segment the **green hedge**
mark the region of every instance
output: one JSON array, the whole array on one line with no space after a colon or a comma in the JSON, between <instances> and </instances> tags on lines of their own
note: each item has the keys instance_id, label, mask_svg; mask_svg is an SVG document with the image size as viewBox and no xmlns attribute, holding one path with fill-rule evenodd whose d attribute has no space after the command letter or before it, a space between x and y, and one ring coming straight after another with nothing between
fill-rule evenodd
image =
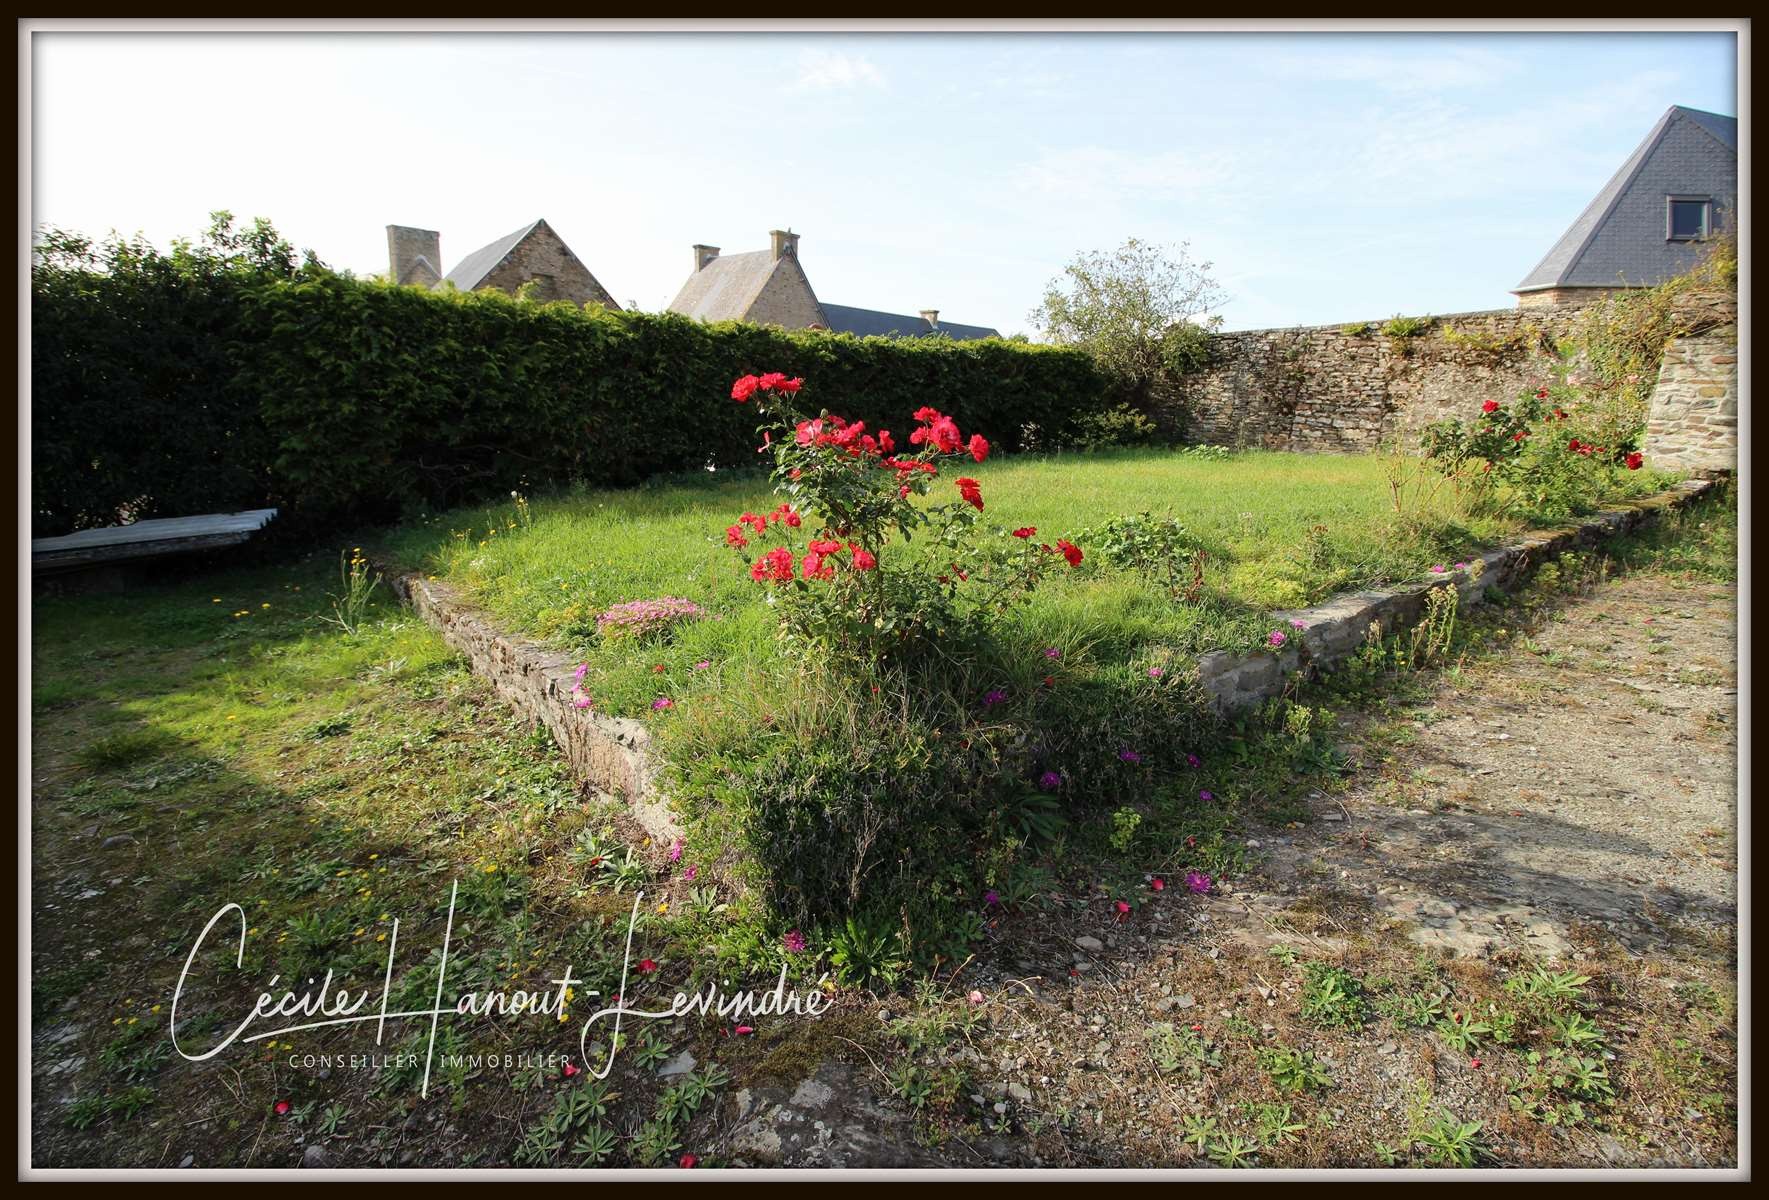
<instances>
[{"instance_id":1,"label":"green hedge","mask_svg":"<svg viewBox=\"0 0 1769 1200\"><path fill-rule=\"evenodd\" d=\"M1082 352L1019 342L867 339L525 302L494 293L439 295L309 270L287 280L224 274L193 279L173 273L46 272L36 281L33 309L34 501L38 534L113 522L120 509L151 517L280 504L291 523L384 520L510 491L567 484L626 485L665 472L755 464L754 411L728 399L734 377L774 369L807 378L807 397L850 418L906 433L912 410L932 403L1007 451L1020 447L1027 424L1059 439L1082 417L1115 401L1106 380Z\"/></svg>"}]
</instances>

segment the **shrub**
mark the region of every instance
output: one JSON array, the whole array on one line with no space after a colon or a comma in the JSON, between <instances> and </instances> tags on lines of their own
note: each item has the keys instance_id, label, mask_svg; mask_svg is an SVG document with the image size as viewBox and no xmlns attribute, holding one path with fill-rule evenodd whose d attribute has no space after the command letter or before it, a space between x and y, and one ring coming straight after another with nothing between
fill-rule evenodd
<instances>
[{"instance_id":1,"label":"shrub","mask_svg":"<svg viewBox=\"0 0 1769 1200\"><path fill-rule=\"evenodd\" d=\"M1148 444L1156 440L1159 432L1157 425L1138 409L1129 404L1120 404L1096 413L1084 414L1076 419L1071 444L1076 449L1089 450L1120 446Z\"/></svg>"},{"instance_id":2,"label":"shrub","mask_svg":"<svg viewBox=\"0 0 1769 1200\"><path fill-rule=\"evenodd\" d=\"M730 379L767 363L817 378L827 404L872 426L933 403L1007 450L1019 449L1021 426L1035 423L1060 444L1079 419L1120 399L1085 351L1009 340L889 339L700 322L672 314L621 313L520 300L497 293L436 293L349 278L296 256L263 221L240 233L220 214L207 240L163 256L142 243L114 241L100 248L72 234L47 235L33 262L34 533L44 535L140 517L282 505L281 525L383 520L521 489L571 484L627 485L664 472L750 466L757 461L744 414L717 400Z\"/></svg>"},{"instance_id":3,"label":"shrub","mask_svg":"<svg viewBox=\"0 0 1769 1200\"><path fill-rule=\"evenodd\" d=\"M991 446L980 433L965 440L952 418L925 404L913 413L917 426L900 448L891 434L822 410L813 418L795 407L802 380L771 373L738 379L730 393L740 404L755 399L758 412L771 421L757 432L773 456L775 490L789 498L768 515L745 512L725 532L725 542L743 554L753 581L778 590L783 634L842 660L875 661L894 653L917 651L938 637L956 645L976 639L1031 591L1054 564L1080 565L1084 552L1061 537L1052 545L1035 540L1036 528L982 530L978 522L985 505L978 481L963 475L953 480L959 498L945 504L920 507L910 497L928 495L946 459L985 461ZM925 533L937 549L918 557L902 552L917 533ZM750 554L751 541L769 535L786 543Z\"/></svg>"},{"instance_id":4,"label":"shrub","mask_svg":"<svg viewBox=\"0 0 1769 1200\"><path fill-rule=\"evenodd\" d=\"M1421 317L1408 317L1397 314L1381 326L1381 332L1392 339L1403 340L1421 336L1431 328L1434 322L1429 315Z\"/></svg>"}]
</instances>

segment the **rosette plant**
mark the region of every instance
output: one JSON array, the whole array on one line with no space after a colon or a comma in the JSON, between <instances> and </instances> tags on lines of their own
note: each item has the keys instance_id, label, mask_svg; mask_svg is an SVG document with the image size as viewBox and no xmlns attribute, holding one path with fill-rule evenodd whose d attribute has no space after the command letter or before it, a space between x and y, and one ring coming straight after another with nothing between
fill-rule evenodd
<instances>
[{"instance_id":1,"label":"rosette plant","mask_svg":"<svg viewBox=\"0 0 1769 1200\"><path fill-rule=\"evenodd\" d=\"M732 400L754 405L762 419L759 451L773 455L772 481L783 502L766 514L744 512L725 532L725 542L744 557L751 579L770 590L788 635L838 655L873 660L923 649L935 640L981 636L993 620L1029 594L1049 570L1079 566L1083 552L1065 539L1044 543L1031 526L1010 530L983 524L985 505L980 482L952 468L985 462L991 447L980 433L965 438L952 418L927 405L913 413L914 428L904 440L824 410L813 412L801 402L803 380L772 373L740 377L732 387Z\"/></svg>"}]
</instances>

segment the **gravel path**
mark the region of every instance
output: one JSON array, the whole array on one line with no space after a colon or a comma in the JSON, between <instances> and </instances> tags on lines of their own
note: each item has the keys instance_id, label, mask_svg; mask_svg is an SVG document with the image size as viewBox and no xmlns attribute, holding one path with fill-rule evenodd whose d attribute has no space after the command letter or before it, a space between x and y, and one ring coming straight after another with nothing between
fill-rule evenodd
<instances>
[{"instance_id":1,"label":"gravel path","mask_svg":"<svg viewBox=\"0 0 1769 1200\"><path fill-rule=\"evenodd\" d=\"M1572 953L1579 924L1598 926L1638 954L1726 935L1736 922L1736 598L1733 586L1648 573L1611 581L1565 608L1532 639L1519 637L1513 653L1440 679L1428 706L1376 770L1359 770L1359 783L1339 802L1322 800L1316 824L1263 838L1266 862L1243 881L1244 933L1257 941L1266 917L1323 883L1367 901L1372 916L1403 922L1413 940L1471 956L1515 944L1555 958ZM1353 755L1373 754L1352 727Z\"/></svg>"}]
</instances>

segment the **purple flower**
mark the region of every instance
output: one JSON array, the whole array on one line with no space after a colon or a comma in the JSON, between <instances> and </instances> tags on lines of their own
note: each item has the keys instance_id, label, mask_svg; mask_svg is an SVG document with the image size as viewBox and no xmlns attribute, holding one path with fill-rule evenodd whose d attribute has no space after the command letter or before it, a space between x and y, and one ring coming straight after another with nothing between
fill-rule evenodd
<instances>
[{"instance_id":1,"label":"purple flower","mask_svg":"<svg viewBox=\"0 0 1769 1200\"><path fill-rule=\"evenodd\" d=\"M993 890L987 890L983 897L985 905L992 907L999 904L999 897L997 892Z\"/></svg>"},{"instance_id":2,"label":"purple flower","mask_svg":"<svg viewBox=\"0 0 1769 1200\"><path fill-rule=\"evenodd\" d=\"M1208 790L1201 790L1199 793L1199 799L1204 802L1212 802L1215 798L1213 793Z\"/></svg>"},{"instance_id":3,"label":"purple flower","mask_svg":"<svg viewBox=\"0 0 1769 1200\"><path fill-rule=\"evenodd\" d=\"M806 949L807 943L803 935L797 928L786 933L781 942L788 953L800 953Z\"/></svg>"},{"instance_id":4,"label":"purple flower","mask_svg":"<svg viewBox=\"0 0 1769 1200\"><path fill-rule=\"evenodd\" d=\"M1447 569L1445 565L1441 564L1436 564L1429 569L1434 573L1439 574L1446 573Z\"/></svg>"},{"instance_id":5,"label":"purple flower","mask_svg":"<svg viewBox=\"0 0 1769 1200\"><path fill-rule=\"evenodd\" d=\"M698 867L694 865L690 865L683 871L683 878L685 882L692 882L697 878L698 872Z\"/></svg>"},{"instance_id":6,"label":"purple flower","mask_svg":"<svg viewBox=\"0 0 1769 1200\"><path fill-rule=\"evenodd\" d=\"M574 706L578 709L586 709L591 707L592 701L589 696L580 692L575 692L572 698Z\"/></svg>"},{"instance_id":7,"label":"purple flower","mask_svg":"<svg viewBox=\"0 0 1769 1200\"><path fill-rule=\"evenodd\" d=\"M1305 622L1299 619L1293 619L1290 623L1295 630L1301 631L1306 630L1307 626Z\"/></svg>"},{"instance_id":8,"label":"purple flower","mask_svg":"<svg viewBox=\"0 0 1769 1200\"><path fill-rule=\"evenodd\" d=\"M1456 570L1465 570L1469 569L1470 565L1468 562L1464 561L1455 563Z\"/></svg>"},{"instance_id":9,"label":"purple flower","mask_svg":"<svg viewBox=\"0 0 1769 1200\"><path fill-rule=\"evenodd\" d=\"M1204 765L1204 760L1200 758L1195 754L1189 754L1185 756L1185 765L1195 770Z\"/></svg>"},{"instance_id":10,"label":"purple flower","mask_svg":"<svg viewBox=\"0 0 1769 1200\"><path fill-rule=\"evenodd\" d=\"M673 707L673 701L667 697L660 697L653 701L651 708L654 710L661 710L668 709Z\"/></svg>"},{"instance_id":11,"label":"purple flower","mask_svg":"<svg viewBox=\"0 0 1769 1200\"><path fill-rule=\"evenodd\" d=\"M588 670L588 662L579 664L574 673L574 679L576 683L581 684Z\"/></svg>"},{"instance_id":12,"label":"purple flower","mask_svg":"<svg viewBox=\"0 0 1769 1200\"><path fill-rule=\"evenodd\" d=\"M1287 640L1287 636L1281 631L1275 630L1270 633L1268 640L1269 645L1275 648L1283 646Z\"/></svg>"},{"instance_id":13,"label":"purple flower","mask_svg":"<svg viewBox=\"0 0 1769 1200\"><path fill-rule=\"evenodd\" d=\"M1158 680L1162 678L1164 674L1164 670L1160 667L1150 667L1147 672L1148 677L1154 680Z\"/></svg>"},{"instance_id":14,"label":"purple flower","mask_svg":"<svg viewBox=\"0 0 1769 1200\"><path fill-rule=\"evenodd\" d=\"M668 853L668 859L672 862L680 861L685 843L680 839L676 839L672 844Z\"/></svg>"},{"instance_id":15,"label":"purple flower","mask_svg":"<svg viewBox=\"0 0 1769 1200\"><path fill-rule=\"evenodd\" d=\"M1193 870L1186 873L1185 880L1188 890L1196 894L1208 894L1212 887L1212 878L1207 874Z\"/></svg>"},{"instance_id":16,"label":"purple flower","mask_svg":"<svg viewBox=\"0 0 1769 1200\"><path fill-rule=\"evenodd\" d=\"M985 696L983 702L985 707L992 707L1003 702L1007 699L1007 694L1004 690L998 689L992 689Z\"/></svg>"},{"instance_id":17,"label":"purple flower","mask_svg":"<svg viewBox=\"0 0 1769 1200\"><path fill-rule=\"evenodd\" d=\"M1063 778L1061 774L1053 770L1044 772L1039 779L1039 785L1042 790L1049 792L1057 791L1062 786Z\"/></svg>"},{"instance_id":18,"label":"purple flower","mask_svg":"<svg viewBox=\"0 0 1769 1200\"><path fill-rule=\"evenodd\" d=\"M1048 647L1043 652L1044 657L1048 659L1057 660L1061 659L1062 655L1062 651L1056 647Z\"/></svg>"},{"instance_id":19,"label":"purple flower","mask_svg":"<svg viewBox=\"0 0 1769 1200\"><path fill-rule=\"evenodd\" d=\"M712 665L710 660L704 660L693 664L693 669L698 671L708 669Z\"/></svg>"},{"instance_id":20,"label":"purple flower","mask_svg":"<svg viewBox=\"0 0 1769 1200\"><path fill-rule=\"evenodd\" d=\"M1133 750L1128 748L1122 748L1117 756L1123 761L1132 764L1139 764L1142 760L1141 756Z\"/></svg>"}]
</instances>

